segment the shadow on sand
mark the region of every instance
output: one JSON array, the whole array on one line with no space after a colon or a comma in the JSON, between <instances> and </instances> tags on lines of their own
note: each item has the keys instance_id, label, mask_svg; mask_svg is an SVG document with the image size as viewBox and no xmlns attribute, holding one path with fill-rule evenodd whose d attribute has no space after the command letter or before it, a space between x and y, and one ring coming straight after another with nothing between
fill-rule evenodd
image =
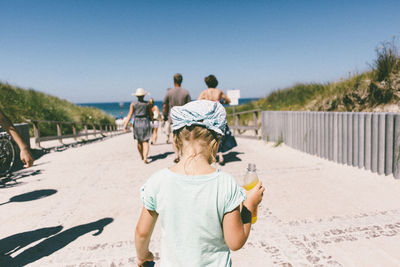
<instances>
[{"instance_id":1,"label":"shadow on sand","mask_svg":"<svg viewBox=\"0 0 400 267\"><path fill-rule=\"evenodd\" d=\"M14 164L12 168L11 174L9 174L5 177L0 177L0 188L13 187L23 184L20 182L18 180L29 176L33 176L41 173L42 170L37 170L33 171L29 169L25 170L23 164L20 159L20 154L18 146L15 145L16 153L16 158ZM110 138L111 136L102 135L101 137L94 138L94 139L78 141L70 144L60 144L62 145L47 148L35 149L30 150L33 157L35 161L47 154L53 152L61 152L66 150L72 147L78 147L82 146ZM46 164L50 162L44 162L40 163L34 163L33 167Z\"/></svg>"},{"instance_id":2,"label":"shadow on sand","mask_svg":"<svg viewBox=\"0 0 400 267\"><path fill-rule=\"evenodd\" d=\"M228 153L223 156L224 158L224 162L227 163L231 162L242 161L242 160L237 156L245 153L242 152L230 152Z\"/></svg>"},{"instance_id":3,"label":"shadow on sand","mask_svg":"<svg viewBox=\"0 0 400 267\"><path fill-rule=\"evenodd\" d=\"M175 153L173 152L164 152L166 153L158 154L153 156L149 156L148 159L152 160L150 161L153 162L157 160L166 158L168 155L173 154Z\"/></svg>"},{"instance_id":4,"label":"shadow on sand","mask_svg":"<svg viewBox=\"0 0 400 267\"><path fill-rule=\"evenodd\" d=\"M53 253L63 248L81 236L93 231L97 231L91 235L96 236L101 234L105 226L113 222L113 218L104 218L97 221L73 227L64 231L60 232L63 228L63 226L58 226L38 229L13 235L0 240L0 266L23 266L36 261ZM14 257L10 255L35 242L40 240L46 238L36 245L25 250Z\"/></svg>"},{"instance_id":5,"label":"shadow on sand","mask_svg":"<svg viewBox=\"0 0 400 267\"><path fill-rule=\"evenodd\" d=\"M15 172L20 170L24 168L23 165L23 164L20 159L20 154L19 149L20 148L16 147L16 160L12 168L12 172ZM50 150L48 149L30 149L32 156L35 161L40 158L44 155L50 152ZM36 165L37 164L33 165L36 166Z\"/></svg>"},{"instance_id":6,"label":"shadow on sand","mask_svg":"<svg viewBox=\"0 0 400 267\"><path fill-rule=\"evenodd\" d=\"M19 180L27 177L34 176L38 175L42 173L42 170L35 170L29 169L26 169L22 170L12 173L6 177L0 179L0 189L3 188L8 188L17 186L22 184L24 183L19 181Z\"/></svg>"},{"instance_id":7,"label":"shadow on sand","mask_svg":"<svg viewBox=\"0 0 400 267\"><path fill-rule=\"evenodd\" d=\"M43 189L41 190L37 190L30 192L18 195L11 198L10 199L9 201L4 203L0 203L0 206L8 203L15 202L24 202L31 201L47 197L56 193L57 191L58 190L50 189Z\"/></svg>"}]
</instances>

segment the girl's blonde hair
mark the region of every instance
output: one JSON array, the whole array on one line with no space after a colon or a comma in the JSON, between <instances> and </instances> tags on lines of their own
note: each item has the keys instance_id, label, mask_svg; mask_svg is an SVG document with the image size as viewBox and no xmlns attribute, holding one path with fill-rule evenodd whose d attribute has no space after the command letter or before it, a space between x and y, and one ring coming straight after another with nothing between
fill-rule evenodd
<instances>
[{"instance_id":1,"label":"girl's blonde hair","mask_svg":"<svg viewBox=\"0 0 400 267\"><path fill-rule=\"evenodd\" d=\"M216 161L215 155L217 151L218 146L219 136L214 132L202 126L194 125L190 126L186 126L178 130L174 131L173 139L174 145L180 155L183 149L183 144L184 142L188 144L195 142L197 142L203 149L198 153L203 155L207 159L209 164L210 164Z\"/></svg>"}]
</instances>

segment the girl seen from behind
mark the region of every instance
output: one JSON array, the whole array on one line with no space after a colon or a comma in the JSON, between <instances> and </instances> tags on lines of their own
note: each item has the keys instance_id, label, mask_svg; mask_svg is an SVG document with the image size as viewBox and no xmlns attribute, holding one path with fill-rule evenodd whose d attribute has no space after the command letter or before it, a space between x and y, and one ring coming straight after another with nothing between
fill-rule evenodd
<instances>
[{"instance_id":1,"label":"girl seen from behind","mask_svg":"<svg viewBox=\"0 0 400 267\"><path fill-rule=\"evenodd\" d=\"M211 165L215 160L220 138L224 133L226 125L226 111L220 103L206 100L199 100L172 109L171 116L173 124L174 144L181 155L181 160L176 165L161 170L152 175L141 189L141 197L144 205L136 227L135 240L138 262L138 266L142 266L147 261L153 261L153 256L149 249L150 239L156 222L159 216L162 229L161 256L161 266L231 266L230 250L238 250L244 245L249 235L251 224L251 216L257 206L261 202L264 189L260 183L246 195L245 190L238 186L233 176L227 173L215 169ZM242 211L239 207L243 203Z\"/></svg>"}]
</instances>

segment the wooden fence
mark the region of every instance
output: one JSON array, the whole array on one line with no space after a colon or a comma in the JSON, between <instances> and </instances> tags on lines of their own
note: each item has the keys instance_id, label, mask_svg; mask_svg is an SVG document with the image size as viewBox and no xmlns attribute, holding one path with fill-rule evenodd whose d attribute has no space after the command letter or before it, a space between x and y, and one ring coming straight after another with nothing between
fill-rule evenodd
<instances>
[{"instance_id":1,"label":"wooden fence","mask_svg":"<svg viewBox=\"0 0 400 267\"><path fill-rule=\"evenodd\" d=\"M254 131L254 136L245 135L248 137L259 138L259 131L261 126L260 115L259 115L262 110L258 109L255 110L252 110L240 112L236 112L232 114L228 114L228 116L232 116L233 117L233 121L229 126L235 136L246 136L242 134L247 131ZM246 114L252 114L252 118L250 119L247 118L249 115ZM246 117L246 119L243 119L243 117ZM242 121L241 123L241 119L242 117Z\"/></svg>"},{"instance_id":2,"label":"wooden fence","mask_svg":"<svg viewBox=\"0 0 400 267\"><path fill-rule=\"evenodd\" d=\"M278 142L283 142L289 146L307 153L315 155L336 162L366 169L379 174L392 175L399 180L400 176L400 113L375 113L353 112L321 112L275 111L262 111L262 135L264 140Z\"/></svg>"},{"instance_id":3,"label":"wooden fence","mask_svg":"<svg viewBox=\"0 0 400 267\"><path fill-rule=\"evenodd\" d=\"M121 132L115 124L97 124L91 123L83 124L85 123L79 124L71 122L50 121L44 120L27 120L27 122L31 123L33 127L33 131L36 145L40 147L40 142L54 140L58 140L62 145L62 140L68 138L74 138L76 141L78 137L85 136L87 140L90 135L97 136L97 135L102 136L105 134L113 134ZM40 123L46 123L55 124L57 131L57 135L49 136L41 136L40 131ZM62 134L62 125L70 125L72 128L72 134ZM77 125L81 125L83 129L81 132L77 132ZM88 126L92 127L90 130Z\"/></svg>"}]
</instances>

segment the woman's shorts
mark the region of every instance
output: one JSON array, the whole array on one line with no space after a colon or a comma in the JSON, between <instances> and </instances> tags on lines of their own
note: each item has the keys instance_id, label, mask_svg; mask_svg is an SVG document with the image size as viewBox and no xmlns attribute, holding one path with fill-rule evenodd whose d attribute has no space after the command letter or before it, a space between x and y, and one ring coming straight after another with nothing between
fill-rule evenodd
<instances>
[{"instance_id":1,"label":"woman's shorts","mask_svg":"<svg viewBox=\"0 0 400 267\"><path fill-rule=\"evenodd\" d=\"M150 122L151 126L151 128L159 128L159 121L157 120L152 121L154 122Z\"/></svg>"}]
</instances>

